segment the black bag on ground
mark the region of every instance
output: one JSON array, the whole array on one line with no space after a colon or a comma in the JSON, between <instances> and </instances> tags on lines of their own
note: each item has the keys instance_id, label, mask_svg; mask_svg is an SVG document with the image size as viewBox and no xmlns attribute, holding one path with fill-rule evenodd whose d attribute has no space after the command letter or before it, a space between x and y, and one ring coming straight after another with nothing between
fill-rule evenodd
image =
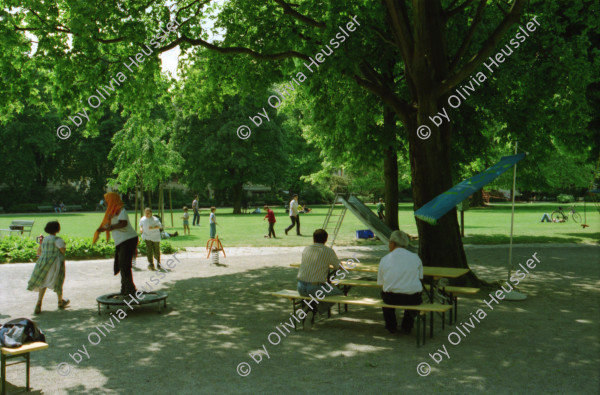
<instances>
[{"instance_id":1,"label":"black bag on ground","mask_svg":"<svg viewBox=\"0 0 600 395\"><path fill-rule=\"evenodd\" d=\"M45 343L45 336L34 321L26 318L18 318L0 325L0 346L5 347L16 348L21 346L26 343L40 341Z\"/></svg>"}]
</instances>

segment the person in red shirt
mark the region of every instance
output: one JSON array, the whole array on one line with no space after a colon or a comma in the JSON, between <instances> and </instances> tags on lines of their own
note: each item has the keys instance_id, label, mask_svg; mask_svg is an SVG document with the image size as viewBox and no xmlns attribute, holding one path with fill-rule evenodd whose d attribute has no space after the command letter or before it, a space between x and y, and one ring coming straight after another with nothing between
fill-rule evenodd
<instances>
[{"instance_id":1,"label":"person in red shirt","mask_svg":"<svg viewBox=\"0 0 600 395\"><path fill-rule=\"evenodd\" d=\"M266 234L265 237L271 238L271 233L273 238L276 238L274 230L274 225L276 221L274 213L267 205L266 206L265 204L264 209L267 213L263 220L268 219L269 224L268 237Z\"/></svg>"}]
</instances>

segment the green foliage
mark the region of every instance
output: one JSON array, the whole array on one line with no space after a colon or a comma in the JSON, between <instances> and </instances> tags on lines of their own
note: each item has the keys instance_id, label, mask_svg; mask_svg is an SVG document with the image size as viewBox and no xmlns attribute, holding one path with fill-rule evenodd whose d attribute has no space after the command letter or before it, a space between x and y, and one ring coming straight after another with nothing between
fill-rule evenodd
<instances>
[{"instance_id":1,"label":"green foliage","mask_svg":"<svg viewBox=\"0 0 600 395\"><path fill-rule=\"evenodd\" d=\"M92 238L60 236L66 242L66 255L67 259L77 260L92 259L113 258L115 251L114 243L111 239L107 244L106 240L101 238L96 244L92 244L91 239ZM9 262L35 262L37 259L36 253L38 245L34 239L30 238L15 236L5 237L0 239L0 263ZM160 245L162 254L172 254L178 250L167 240L163 240ZM138 247L139 254L146 255L146 250L145 243L141 242Z\"/></svg>"},{"instance_id":2,"label":"green foliage","mask_svg":"<svg viewBox=\"0 0 600 395\"><path fill-rule=\"evenodd\" d=\"M574 197L573 195L565 194L559 194L557 197L557 201L560 203L570 203L575 201Z\"/></svg>"},{"instance_id":3,"label":"green foliage","mask_svg":"<svg viewBox=\"0 0 600 395\"><path fill-rule=\"evenodd\" d=\"M178 249L173 246L169 240L161 240L160 245L160 249L162 254L171 254L177 252ZM138 255L142 255L142 256L146 255L147 251L146 249L146 245L144 241L140 239L140 242L138 246Z\"/></svg>"}]
</instances>

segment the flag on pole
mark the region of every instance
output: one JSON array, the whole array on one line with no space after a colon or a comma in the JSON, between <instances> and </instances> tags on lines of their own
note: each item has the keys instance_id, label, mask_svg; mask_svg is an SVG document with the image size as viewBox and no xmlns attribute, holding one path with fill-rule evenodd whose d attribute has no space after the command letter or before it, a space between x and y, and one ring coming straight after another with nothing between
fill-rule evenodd
<instances>
[{"instance_id":1,"label":"flag on pole","mask_svg":"<svg viewBox=\"0 0 600 395\"><path fill-rule=\"evenodd\" d=\"M435 225L439 219L459 203L487 184L493 181L503 173L525 157L525 153L520 153L515 155L502 157L500 161L481 173L461 182L445 192L439 195L417 210L414 214L418 218L433 225Z\"/></svg>"}]
</instances>

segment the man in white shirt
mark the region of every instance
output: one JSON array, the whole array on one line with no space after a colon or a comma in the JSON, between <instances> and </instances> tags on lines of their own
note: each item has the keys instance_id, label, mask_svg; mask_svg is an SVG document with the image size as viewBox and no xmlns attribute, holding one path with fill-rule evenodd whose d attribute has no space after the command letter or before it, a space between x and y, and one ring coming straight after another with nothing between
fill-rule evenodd
<instances>
[{"instance_id":1,"label":"man in white shirt","mask_svg":"<svg viewBox=\"0 0 600 395\"><path fill-rule=\"evenodd\" d=\"M145 208L145 216L140 219L139 227L142 238L146 244L147 255L149 266L148 264L148 269L154 271L155 269L153 262L153 257L156 258L158 270L162 270L160 263L160 248L161 234L160 230L162 225L157 217L152 216L152 212L151 208Z\"/></svg>"},{"instance_id":2,"label":"man in white shirt","mask_svg":"<svg viewBox=\"0 0 600 395\"><path fill-rule=\"evenodd\" d=\"M397 230L392 232L388 245L390 252L380 260L377 283L383 286L381 295L384 303L392 305L418 305L422 303L421 293L423 289L421 281L423 277L423 265L418 255L406 250L409 242L407 234ZM397 331L396 309L390 308L382 308L386 327L391 334ZM405 310L401 325L403 334L410 334L417 312Z\"/></svg>"},{"instance_id":3,"label":"man in white shirt","mask_svg":"<svg viewBox=\"0 0 600 395\"><path fill-rule=\"evenodd\" d=\"M297 235L301 237L300 230L300 226L298 206L298 196L299 195L295 194L290 202L289 213L290 218L291 222L291 225L285 229L285 234L287 235L290 229L291 230L296 224Z\"/></svg>"}]
</instances>

